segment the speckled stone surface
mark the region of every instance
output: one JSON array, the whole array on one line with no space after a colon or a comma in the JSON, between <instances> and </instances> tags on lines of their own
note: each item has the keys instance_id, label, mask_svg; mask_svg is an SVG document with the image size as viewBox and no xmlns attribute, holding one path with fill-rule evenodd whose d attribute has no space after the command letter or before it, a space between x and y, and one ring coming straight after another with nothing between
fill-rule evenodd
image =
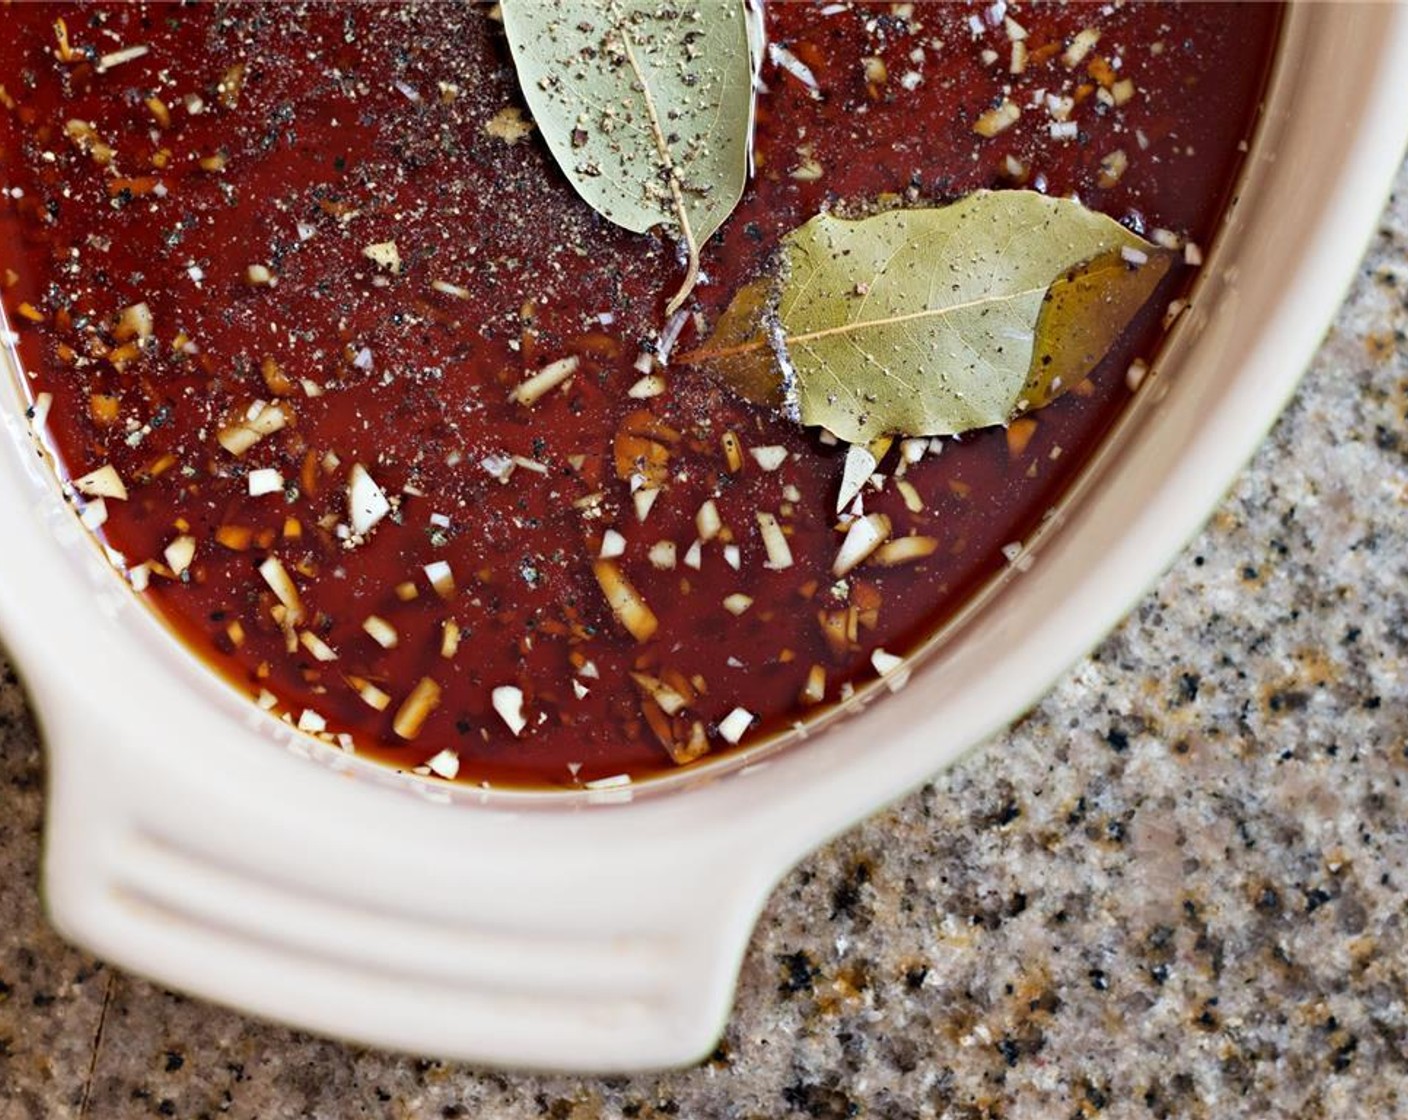
<instances>
[{"instance_id":1,"label":"speckled stone surface","mask_svg":"<svg viewBox=\"0 0 1408 1120\"><path fill-rule=\"evenodd\" d=\"M762 918L744 968L736 1011L720 1050L700 1069L609 1080L491 1075L323 1042L168 994L66 947L45 924L35 892L44 776L41 748L14 674L0 671L0 1120L166 1116L254 1118L817 1118L1318 1117L1387 1118L1408 1115L1408 455L1408 167L1353 289L1296 400L1208 527L1120 629L1015 729L931 784L816 854L785 879Z\"/></svg>"}]
</instances>

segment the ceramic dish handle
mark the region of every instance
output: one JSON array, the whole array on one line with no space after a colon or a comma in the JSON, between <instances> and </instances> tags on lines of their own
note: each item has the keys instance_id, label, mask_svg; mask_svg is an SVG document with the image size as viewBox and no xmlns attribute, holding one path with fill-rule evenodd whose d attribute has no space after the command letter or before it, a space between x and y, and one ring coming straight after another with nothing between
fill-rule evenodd
<instances>
[{"instance_id":1,"label":"ceramic dish handle","mask_svg":"<svg viewBox=\"0 0 1408 1120\"><path fill-rule=\"evenodd\" d=\"M70 703L42 718L52 765L45 880L51 916L64 933L112 961L170 986L312 1030L391 1048L498 1065L614 1071L684 1064L706 1056L724 1025L742 953L772 876L738 872L750 862L716 844L684 860L669 843L604 844L600 835L570 844L574 814L484 814L463 806L445 806L440 814L373 789L328 808L329 774L292 757L282 796L249 797L224 770L200 777L184 766L139 765L126 729ZM552 857L544 860L543 829L555 832ZM589 830L602 812L575 814ZM478 835L455 835L468 820Z\"/></svg>"}]
</instances>

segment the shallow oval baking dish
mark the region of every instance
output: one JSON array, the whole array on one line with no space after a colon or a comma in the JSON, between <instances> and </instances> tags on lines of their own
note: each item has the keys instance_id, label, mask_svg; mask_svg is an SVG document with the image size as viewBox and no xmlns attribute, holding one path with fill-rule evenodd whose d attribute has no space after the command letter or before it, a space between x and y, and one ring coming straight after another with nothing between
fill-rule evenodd
<instances>
[{"instance_id":1,"label":"shallow oval baking dish","mask_svg":"<svg viewBox=\"0 0 1408 1120\"><path fill-rule=\"evenodd\" d=\"M189 654L121 582L68 506L26 420L23 378L10 352L0 382L0 634L27 682L50 754L50 797L44 883L50 915L66 935L113 962L176 988L316 1031L379 1045L488 1063L586 1070L626 1070L685 1063L708 1052L722 1027L751 925L775 880L810 848L930 775L1022 713L1069 663L1101 638L1197 528L1288 398L1357 264L1408 135L1408 8L1301 4L1289 10L1261 125L1239 195L1192 299L1133 404L1023 558L915 656L909 685L867 711L875 692L863 692L806 745L781 740L634 788L543 795L434 786L329 750L258 710Z\"/></svg>"}]
</instances>

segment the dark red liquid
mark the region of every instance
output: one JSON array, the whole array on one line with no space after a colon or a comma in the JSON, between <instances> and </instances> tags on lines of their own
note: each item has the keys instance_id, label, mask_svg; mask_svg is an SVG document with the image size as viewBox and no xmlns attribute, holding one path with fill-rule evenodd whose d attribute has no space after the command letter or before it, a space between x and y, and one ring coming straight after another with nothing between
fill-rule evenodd
<instances>
[{"instance_id":1,"label":"dark red liquid","mask_svg":"<svg viewBox=\"0 0 1408 1120\"><path fill-rule=\"evenodd\" d=\"M363 752L408 769L449 747L461 757L461 779L554 786L674 767L646 720L632 670L690 683L677 730L701 723L714 753L728 748L716 726L736 706L759 716L744 744L806 715L798 699L813 664L825 667L827 702L848 682L873 677L870 652L909 650L1005 564L1002 547L1029 534L1072 479L1126 401L1125 368L1157 346L1163 309L1195 275L1180 267L1087 385L1042 411L1023 449L999 429L970 434L906 471L925 508L911 513L892 479L865 504L940 545L919 564L860 568L834 589L835 503L844 453L685 368L668 367L664 395L630 399L641 341L655 339L682 271L671 241L612 228L576 197L535 134L511 144L483 130L497 112L521 104L501 30L481 9L460 5L17 5L7 9L0 62L8 107L0 115L4 302L35 391L53 395L46 429L70 477L110 463L128 486L128 500L108 500L104 537L134 566L162 559L173 538L194 537L196 556L182 579L152 574L147 598L197 652L243 688L269 691L293 719L311 708ZM1005 29L983 25L985 6L916 4L908 22L884 4L839 11L795 2L768 6L768 35L811 68L823 98L769 61L758 112L757 173L733 219L705 250L697 305L709 322L765 263L781 235L831 204L863 205L890 193L918 206L1018 183L1081 200L1145 233L1164 228L1205 246L1215 232L1253 127L1279 20L1276 8L1252 4L1020 7L1029 63L1013 76ZM618 432L667 427L668 484L642 523L617 468ZM613 618L591 569L608 528L626 538L619 566L660 620L654 639L638 644ZM259 565L273 554L295 579L311 631L337 658L320 661L305 643L290 653ZM340 538L349 468L362 463L399 508L353 548ZM236 458L216 437L254 401L285 401L293 421ZM701 569L657 570L646 556L653 543L672 540L681 562L696 537L695 514L712 497L727 531L703 547ZM572 383L528 408L507 398L528 373L569 354L582 360ZM411 742L392 733L392 717L418 680L437 682L442 700ZM755 511L781 513L796 564L767 570ZM126 351L114 316L141 301L152 310L154 340ZM1037 90L1074 98L1075 139L1053 139L1049 109L1029 107ZM817 615L854 606L862 620L856 641L839 650L826 642ZM1024 112L1008 131L983 139L972 123L1007 94ZM515 737L490 704L496 686L521 688L527 727ZM286 492L250 498L248 471L277 468ZM1088 25L1102 33L1087 57L1068 67L1062 51ZM792 453L778 472L762 472L746 450L771 444ZM448 601L433 590L423 568L448 561L457 587ZM533 461L502 483L480 464L503 454ZM369 614L391 622L399 642L386 651L362 629ZM395 241L401 272L379 270L363 247ZM730 473L720 441L732 431L744 446L744 468ZM138 44L150 52L98 72L98 57ZM391 698L380 713L357 695L365 681ZM441 656L446 619L462 630L458 652ZM73 55L56 59L56 17L64 18ZM867 83L865 57L883 58L886 81ZM249 265L267 267L277 286L248 284ZM1104 163L1118 149L1128 165L1113 183ZM722 606L732 593L754 600L741 616ZM468 299L431 289L434 280L465 288ZM727 538L740 550L736 572L724 558ZM691 322L677 348L699 341Z\"/></svg>"}]
</instances>

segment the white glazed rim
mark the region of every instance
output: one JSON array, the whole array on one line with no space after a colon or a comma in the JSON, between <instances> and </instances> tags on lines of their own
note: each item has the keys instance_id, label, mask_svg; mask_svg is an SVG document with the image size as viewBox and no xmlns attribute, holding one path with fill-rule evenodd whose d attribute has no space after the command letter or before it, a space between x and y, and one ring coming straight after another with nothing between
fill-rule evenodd
<instances>
[{"instance_id":1,"label":"white glazed rim","mask_svg":"<svg viewBox=\"0 0 1408 1120\"><path fill-rule=\"evenodd\" d=\"M30 453L15 408L0 409L0 518L16 534L0 558L0 628L31 689L51 753L53 788L45 885L59 925L104 955L159 979L282 1019L383 1044L500 1062L620 1069L683 1061L707 1046L720 1025L752 917L775 878L813 845L930 776L1032 704L1064 668L1112 627L1199 526L1288 398L1348 282L1403 151L1408 92L1408 10L1305 6L1288 15L1279 78L1243 205L1222 244L1180 344L1134 405L1120 444L1103 457L1101 486L1088 487L1028 571L968 618L962 634L923 664L906 690L807 745L683 787L663 783L620 805L518 795L438 799L422 785L399 789L362 772L339 774L270 746L267 722L187 656L97 561ZM579 1017L539 992L555 1029L541 1028L543 1008L514 1017L500 1005L488 1019L414 989L413 971L388 947L344 945L333 979L308 960L311 932L337 925L427 939L450 954L469 923L488 931L464 981L484 986L476 960L525 968L491 931L557 930L556 951L590 960L604 977L621 964L616 942L695 970L687 982L661 967L662 1018ZM1338 50L1351 50L1356 71L1320 91L1329 104L1306 105L1288 75ZM1295 146L1297 113L1329 112L1332 127L1316 140L1319 160L1292 177L1275 166ZM1294 219L1278 230L1253 203L1273 189ZM231 932L220 973L197 942ZM377 1000L359 1002L341 977L356 977ZM464 867L445 853L492 854ZM220 752L218 773L206 764L207 750Z\"/></svg>"}]
</instances>

